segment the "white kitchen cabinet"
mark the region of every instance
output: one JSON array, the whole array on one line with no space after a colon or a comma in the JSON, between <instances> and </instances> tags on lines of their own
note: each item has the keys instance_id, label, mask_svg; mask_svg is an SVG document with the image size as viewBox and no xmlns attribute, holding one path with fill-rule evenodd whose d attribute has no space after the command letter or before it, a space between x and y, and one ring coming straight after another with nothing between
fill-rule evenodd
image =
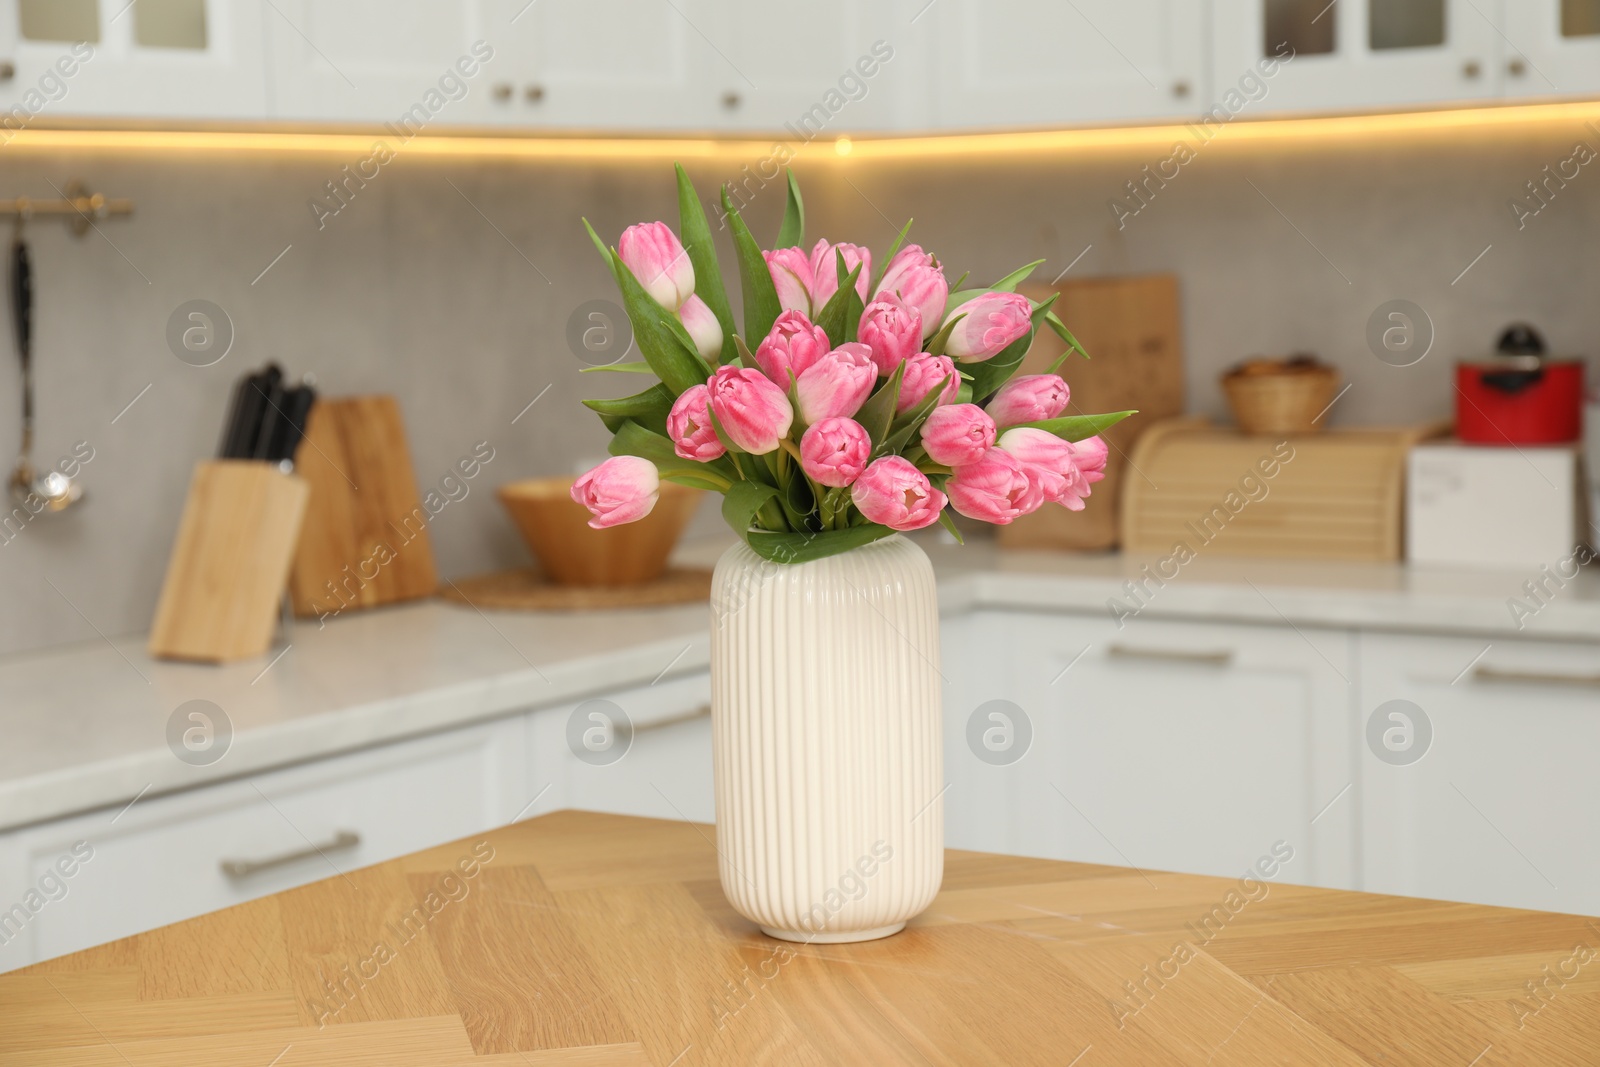
<instances>
[{"instance_id":1,"label":"white kitchen cabinet","mask_svg":"<svg viewBox=\"0 0 1600 1067\"><path fill-rule=\"evenodd\" d=\"M487 32L499 56L492 73L490 121L497 124L602 129L694 130L708 129L721 106L710 85L736 75L727 61L710 47L705 36L714 30L718 16L709 0L682 0L645 5L623 0L488 0Z\"/></svg>"},{"instance_id":2,"label":"white kitchen cabinet","mask_svg":"<svg viewBox=\"0 0 1600 1067\"><path fill-rule=\"evenodd\" d=\"M115 939L486 830L512 820L531 798L523 769L524 721L512 719L386 746L176 794L142 799L127 809L101 810L0 836L0 901L25 905L31 890L44 902L30 915L13 910L0 916L0 971ZM89 853L68 878L60 876L56 863L80 858Z\"/></svg>"},{"instance_id":3,"label":"white kitchen cabinet","mask_svg":"<svg viewBox=\"0 0 1600 1067\"><path fill-rule=\"evenodd\" d=\"M266 117L266 73L261 0L146 0L136 6L124 0L0 0L0 64L11 63L12 75L0 81L0 111L6 112L4 128L14 130L64 117L95 116L176 119L261 119Z\"/></svg>"},{"instance_id":4,"label":"white kitchen cabinet","mask_svg":"<svg viewBox=\"0 0 1600 1067\"><path fill-rule=\"evenodd\" d=\"M962 845L1072 860L1235 877L1281 840L1295 851L1281 876L1285 881L1336 887L1355 885L1356 788L1350 712L1350 635L1341 631L1136 619L1120 632L1109 618L1006 612L981 619L980 688L947 715L947 774L954 782L945 802ZM1031 746L1014 764L990 767L975 754L968 723L971 712L988 707L1031 724ZM1004 828L1005 841L984 841L969 825L973 810Z\"/></svg>"},{"instance_id":5,"label":"white kitchen cabinet","mask_svg":"<svg viewBox=\"0 0 1600 1067\"><path fill-rule=\"evenodd\" d=\"M1504 91L1508 97L1593 95L1600 92L1600 0L1504 0L1506 49L1503 70Z\"/></svg>"},{"instance_id":6,"label":"white kitchen cabinet","mask_svg":"<svg viewBox=\"0 0 1600 1067\"><path fill-rule=\"evenodd\" d=\"M1373 634L1361 637L1362 674L1359 712L1364 731L1375 712L1380 728L1362 756L1365 889L1377 892L1600 915L1600 790L1593 766L1600 747L1600 644Z\"/></svg>"},{"instance_id":7,"label":"white kitchen cabinet","mask_svg":"<svg viewBox=\"0 0 1600 1067\"><path fill-rule=\"evenodd\" d=\"M553 781L563 807L657 818L712 822L715 816L712 764L709 674L701 671L534 712L529 763L538 789Z\"/></svg>"},{"instance_id":8,"label":"white kitchen cabinet","mask_svg":"<svg viewBox=\"0 0 1600 1067\"><path fill-rule=\"evenodd\" d=\"M1494 98L1501 91L1502 47L1499 4L1485 0L1245 0L1212 0L1214 75L1219 92L1235 84L1267 55L1291 51L1294 57L1263 82L1265 89L1245 106L1247 113L1385 109Z\"/></svg>"},{"instance_id":9,"label":"white kitchen cabinet","mask_svg":"<svg viewBox=\"0 0 1600 1067\"><path fill-rule=\"evenodd\" d=\"M938 0L917 17L934 25L939 62L932 67L927 89L935 96L937 125L947 128L1028 127L1128 121L1189 115L1201 109L1210 89L1204 20L1205 4L1189 0L1080 0L1072 4L1042 3L1037 0Z\"/></svg>"},{"instance_id":10,"label":"white kitchen cabinet","mask_svg":"<svg viewBox=\"0 0 1600 1067\"><path fill-rule=\"evenodd\" d=\"M267 7L264 26L271 60L269 107L273 119L392 125L390 136L401 138L450 126L483 125L494 115L493 85L510 77L511 62L490 32L491 12L488 0L273 0Z\"/></svg>"}]
</instances>

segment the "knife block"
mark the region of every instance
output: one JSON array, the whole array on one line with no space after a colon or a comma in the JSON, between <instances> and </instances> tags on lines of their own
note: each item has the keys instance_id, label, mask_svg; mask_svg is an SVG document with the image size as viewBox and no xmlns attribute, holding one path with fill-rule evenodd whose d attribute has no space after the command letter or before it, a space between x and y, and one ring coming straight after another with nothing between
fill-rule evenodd
<instances>
[{"instance_id":1,"label":"knife block","mask_svg":"<svg viewBox=\"0 0 1600 1067\"><path fill-rule=\"evenodd\" d=\"M261 461L219 460L197 464L163 583L147 648L153 657L219 663L259 656L268 649L310 491L305 481Z\"/></svg>"}]
</instances>

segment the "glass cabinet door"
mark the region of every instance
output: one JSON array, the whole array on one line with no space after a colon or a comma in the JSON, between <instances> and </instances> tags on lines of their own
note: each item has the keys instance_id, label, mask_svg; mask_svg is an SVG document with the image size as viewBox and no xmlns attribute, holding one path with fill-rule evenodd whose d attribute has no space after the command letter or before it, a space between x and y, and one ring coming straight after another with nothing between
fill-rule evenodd
<instances>
[{"instance_id":1,"label":"glass cabinet door","mask_svg":"<svg viewBox=\"0 0 1600 1067\"><path fill-rule=\"evenodd\" d=\"M1600 0L1504 0L1506 37L1509 42L1503 76L1506 95L1516 97L1552 96L1592 96L1600 91Z\"/></svg>"},{"instance_id":2,"label":"glass cabinet door","mask_svg":"<svg viewBox=\"0 0 1600 1067\"><path fill-rule=\"evenodd\" d=\"M1495 97L1500 93L1503 67L1498 5L1468 0L1213 0L1214 82L1219 93L1255 72L1266 85L1251 96L1246 107L1258 113L1334 110L1398 109ZM1262 73L1259 63L1279 60L1271 75Z\"/></svg>"}]
</instances>

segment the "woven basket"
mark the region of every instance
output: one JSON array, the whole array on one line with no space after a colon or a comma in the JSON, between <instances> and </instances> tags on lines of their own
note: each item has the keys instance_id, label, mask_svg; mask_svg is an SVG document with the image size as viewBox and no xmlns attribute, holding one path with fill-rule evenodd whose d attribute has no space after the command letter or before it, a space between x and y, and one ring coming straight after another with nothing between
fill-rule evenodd
<instances>
[{"instance_id":1,"label":"woven basket","mask_svg":"<svg viewBox=\"0 0 1600 1067\"><path fill-rule=\"evenodd\" d=\"M1324 426L1318 418L1335 397L1339 383L1339 374L1331 368L1317 367L1277 373L1229 373L1222 378L1222 385L1238 425L1244 433L1252 435L1305 434L1319 432Z\"/></svg>"}]
</instances>

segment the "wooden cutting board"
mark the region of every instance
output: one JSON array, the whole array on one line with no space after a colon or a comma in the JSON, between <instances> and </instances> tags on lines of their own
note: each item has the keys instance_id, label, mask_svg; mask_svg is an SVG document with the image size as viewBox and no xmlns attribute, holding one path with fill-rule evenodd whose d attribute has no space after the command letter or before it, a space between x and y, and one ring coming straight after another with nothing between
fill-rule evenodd
<instances>
[{"instance_id":1,"label":"wooden cutting board","mask_svg":"<svg viewBox=\"0 0 1600 1067\"><path fill-rule=\"evenodd\" d=\"M430 516L419 496L399 405L391 395L372 395L319 400L312 411L306 435L296 454L296 470L310 485L310 495L291 574L290 589L297 615L314 616L432 596L438 583L429 527Z\"/></svg>"},{"instance_id":2,"label":"wooden cutting board","mask_svg":"<svg viewBox=\"0 0 1600 1067\"><path fill-rule=\"evenodd\" d=\"M1110 549L1120 544L1120 496L1127 481L1140 476L1127 465L1135 441L1148 425L1183 412L1185 391L1178 286L1174 274L1091 278L1047 286L1023 286L1022 292L1037 301L1059 292L1056 311L1092 357L1071 356L1059 370L1072 391L1067 415L1138 409L1140 414L1111 429L1105 436L1110 446L1106 478L1095 486L1085 511L1075 513L1052 505L998 529L998 542L1008 547L1091 549ZM1041 329L1020 373L1043 373L1066 346L1050 331Z\"/></svg>"}]
</instances>

